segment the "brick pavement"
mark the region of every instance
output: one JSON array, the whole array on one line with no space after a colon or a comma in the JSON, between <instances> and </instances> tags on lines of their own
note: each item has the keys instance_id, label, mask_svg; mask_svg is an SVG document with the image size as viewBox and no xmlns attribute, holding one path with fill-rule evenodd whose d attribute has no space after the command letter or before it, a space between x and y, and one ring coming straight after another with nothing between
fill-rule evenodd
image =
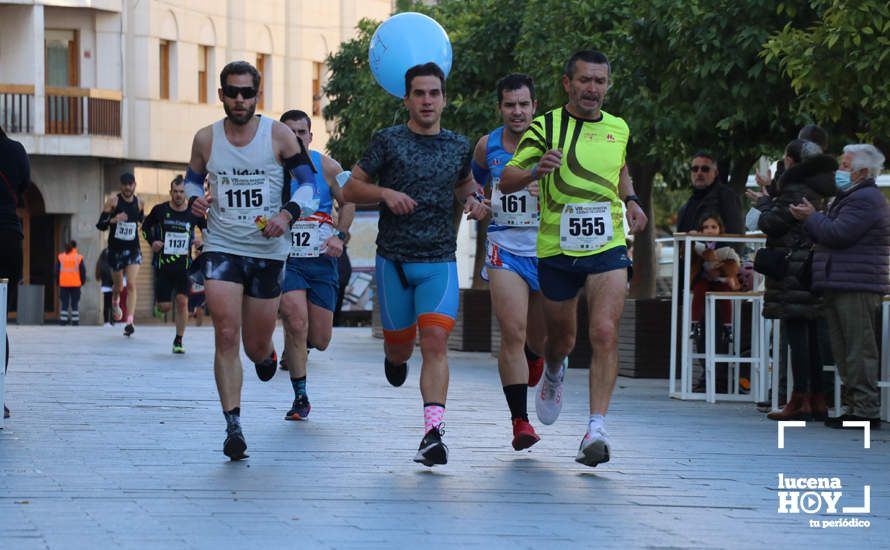
<instances>
[{"instance_id":1,"label":"brick pavement","mask_svg":"<svg viewBox=\"0 0 890 550\"><path fill-rule=\"evenodd\" d=\"M7 380L7 401L14 414L0 434L0 547L12 549L51 548L492 548L771 547L798 542L811 546L882 547L890 534L890 430L873 433L871 450L863 450L861 433L832 431L819 425L787 432L785 450L776 449L776 426L748 404L681 402L666 398L666 381L619 379L607 425L615 443L611 462L591 470L572 461L586 422L586 371L568 372L565 409L556 425L544 426L531 417L543 440L528 452L512 452L507 411L493 359L485 354L453 352L446 437L451 452L447 466L428 469L411 461L422 434L421 401L417 390L419 358L412 359L408 382L401 389L388 386L382 373L381 342L370 337L370 329L336 329L331 350L310 355L309 391L313 406L310 421L297 423L282 420L293 396L286 374L280 371L270 383L259 383L246 359L243 422L251 459L230 464L220 452L225 429L212 378L212 331L207 327L187 331L185 356L170 355L171 327L138 327L135 338L125 341L117 327L10 327L14 357ZM855 516L872 522L869 529L810 529L807 522L844 516L777 514L777 473L809 477L838 476L845 486L840 505L861 506L863 485L871 484L871 514ZM280 328L274 338L281 349Z\"/></svg>"}]
</instances>

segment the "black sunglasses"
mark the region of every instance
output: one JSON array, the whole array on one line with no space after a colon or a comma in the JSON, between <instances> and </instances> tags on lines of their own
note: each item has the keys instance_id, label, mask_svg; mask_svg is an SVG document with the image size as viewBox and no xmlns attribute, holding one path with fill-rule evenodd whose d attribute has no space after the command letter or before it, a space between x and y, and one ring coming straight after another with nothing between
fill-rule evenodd
<instances>
[{"instance_id":1,"label":"black sunglasses","mask_svg":"<svg viewBox=\"0 0 890 550\"><path fill-rule=\"evenodd\" d=\"M236 99L239 94L241 95L243 99L249 99L253 98L257 95L258 89L251 87L242 87L227 85L222 87L223 95L232 99Z\"/></svg>"},{"instance_id":2,"label":"black sunglasses","mask_svg":"<svg viewBox=\"0 0 890 550\"><path fill-rule=\"evenodd\" d=\"M711 166L707 165L694 165L690 167L693 173L701 171L701 172L706 173L710 172L711 168Z\"/></svg>"}]
</instances>

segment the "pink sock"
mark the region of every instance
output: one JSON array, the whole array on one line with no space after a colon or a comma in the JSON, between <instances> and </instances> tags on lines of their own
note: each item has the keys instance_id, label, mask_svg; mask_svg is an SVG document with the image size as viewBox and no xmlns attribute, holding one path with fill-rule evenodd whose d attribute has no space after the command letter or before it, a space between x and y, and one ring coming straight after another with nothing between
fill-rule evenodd
<instances>
[{"instance_id":1,"label":"pink sock","mask_svg":"<svg viewBox=\"0 0 890 550\"><path fill-rule=\"evenodd\" d=\"M424 433L426 433L443 422L444 418L445 406L437 403L424 403L424 418L425 428Z\"/></svg>"},{"instance_id":2,"label":"pink sock","mask_svg":"<svg viewBox=\"0 0 890 550\"><path fill-rule=\"evenodd\" d=\"M128 315L126 319L126 324L133 324L134 315Z\"/></svg>"}]
</instances>

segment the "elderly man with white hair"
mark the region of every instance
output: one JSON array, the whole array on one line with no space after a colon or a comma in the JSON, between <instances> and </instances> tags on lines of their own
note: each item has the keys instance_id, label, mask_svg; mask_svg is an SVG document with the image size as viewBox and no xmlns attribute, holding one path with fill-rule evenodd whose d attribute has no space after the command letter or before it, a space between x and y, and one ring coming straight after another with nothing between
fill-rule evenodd
<instances>
[{"instance_id":1,"label":"elderly man with white hair","mask_svg":"<svg viewBox=\"0 0 890 550\"><path fill-rule=\"evenodd\" d=\"M877 148L869 144L847 145L835 179L839 192L825 214L816 211L807 199L789 208L796 219L804 220L804 227L816 245L813 263L813 289L823 293L825 310L831 337L831 345L843 382L849 391L848 412L841 416L827 419L826 426L840 429L844 420L870 421L871 429L880 429L881 423L879 415L880 395L877 383L879 368L877 322L882 296L890 291L890 206L874 182L882 169L885 157Z\"/></svg>"}]
</instances>

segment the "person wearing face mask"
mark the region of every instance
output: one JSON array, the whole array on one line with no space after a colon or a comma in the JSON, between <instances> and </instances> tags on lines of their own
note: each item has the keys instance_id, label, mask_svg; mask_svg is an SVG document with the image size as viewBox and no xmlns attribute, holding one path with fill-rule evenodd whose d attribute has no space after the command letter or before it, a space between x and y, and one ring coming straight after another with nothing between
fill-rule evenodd
<instances>
[{"instance_id":1,"label":"person wearing face mask","mask_svg":"<svg viewBox=\"0 0 890 550\"><path fill-rule=\"evenodd\" d=\"M818 212L806 197L789 207L793 216L802 222L806 232L816 245L812 269L813 289L822 292L824 299L824 310L830 330L831 347L843 382L849 391L848 413L825 421L826 427L843 428L843 421L869 421L872 429L880 429L880 395L877 383L879 364L877 322L882 296L890 291L890 205L877 187L875 179L881 172L885 158L881 151L869 144L853 144L845 147L840 167L835 176L838 195L825 213Z\"/></svg>"},{"instance_id":2,"label":"person wearing face mask","mask_svg":"<svg viewBox=\"0 0 890 550\"><path fill-rule=\"evenodd\" d=\"M760 195L754 205L761 213L758 221L758 229L767 235L766 248L781 252L787 259L786 274L780 278L767 277L763 311L764 318L781 319L791 348L791 364L794 388L791 398L782 410L769 413L768 418L775 420L807 420L812 417L823 421L827 416L827 407L821 385L823 362L819 352L817 319L820 315L821 300L810 288L808 262L813 243L803 226L791 213L790 206L806 200L821 210L824 201L835 194L834 173L838 165L833 157L823 154L818 143L796 138L787 145L783 161L784 171L777 181L774 196Z\"/></svg>"}]
</instances>

